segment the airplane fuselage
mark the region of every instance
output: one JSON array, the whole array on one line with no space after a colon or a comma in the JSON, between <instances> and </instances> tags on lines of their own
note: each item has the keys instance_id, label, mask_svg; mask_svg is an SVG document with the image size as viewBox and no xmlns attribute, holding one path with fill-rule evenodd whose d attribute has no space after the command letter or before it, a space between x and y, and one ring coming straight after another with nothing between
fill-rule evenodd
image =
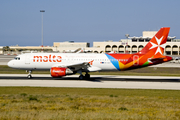
<instances>
[{"instance_id":1,"label":"airplane fuselage","mask_svg":"<svg viewBox=\"0 0 180 120\"><path fill-rule=\"evenodd\" d=\"M10 61L10 62L7 64L13 68L31 70L50 70L51 67L59 66L63 67L64 66L86 62L93 66L95 66L101 68L101 70L117 70L117 69L111 62L115 61L115 59L108 59L108 57L104 54L97 54L91 53L93 54L77 53L79 54L73 53L26 53L28 54L23 54L16 57L16 58L20 58L20 60L16 60L16 59ZM128 59L121 59L121 61L125 61Z\"/></svg>"},{"instance_id":2,"label":"airplane fuselage","mask_svg":"<svg viewBox=\"0 0 180 120\"><path fill-rule=\"evenodd\" d=\"M144 61L147 62L145 66L154 64L152 62L148 62L148 58L144 59L140 59L146 55L132 54L104 54L88 53L90 54L84 53L77 53L79 54L73 53L26 53L28 54L23 54L18 56L13 60L12 60L7 64L13 68L29 70L50 70L52 66L53 67L66 67L67 65L71 66L72 65L81 63L86 62L90 64L92 66L99 68L99 70L122 70L127 69L131 67L134 68L142 66L144 63ZM114 57L119 56L116 58Z\"/></svg>"}]
</instances>

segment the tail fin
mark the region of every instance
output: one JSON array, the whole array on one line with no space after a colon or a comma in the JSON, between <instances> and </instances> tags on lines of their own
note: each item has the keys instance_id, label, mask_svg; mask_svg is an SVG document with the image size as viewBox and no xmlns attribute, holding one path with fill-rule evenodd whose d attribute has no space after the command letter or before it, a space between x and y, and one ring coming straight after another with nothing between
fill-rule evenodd
<instances>
[{"instance_id":1,"label":"tail fin","mask_svg":"<svg viewBox=\"0 0 180 120\"><path fill-rule=\"evenodd\" d=\"M147 44L140 52L137 53L140 54L148 54L155 55L160 56L158 55L163 55L166 41L167 41L167 38L169 33L170 27L164 27L160 29L155 35Z\"/></svg>"}]
</instances>

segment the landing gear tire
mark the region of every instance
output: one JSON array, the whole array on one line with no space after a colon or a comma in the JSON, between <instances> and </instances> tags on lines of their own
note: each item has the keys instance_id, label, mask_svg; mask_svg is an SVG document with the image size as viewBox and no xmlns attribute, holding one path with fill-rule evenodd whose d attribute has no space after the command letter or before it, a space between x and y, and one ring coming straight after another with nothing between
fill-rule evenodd
<instances>
[{"instance_id":1,"label":"landing gear tire","mask_svg":"<svg viewBox=\"0 0 180 120\"><path fill-rule=\"evenodd\" d=\"M27 78L30 79L33 77L30 75L28 75Z\"/></svg>"},{"instance_id":2,"label":"landing gear tire","mask_svg":"<svg viewBox=\"0 0 180 120\"><path fill-rule=\"evenodd\" d=\"M85 79L90 79L90 74L86 73L85 75Z\"/></svg>"},{"instance_id":3,"label":"landing gear tire","mask_svg":"<svg viewBox=\"0 0 180 120\"><path fill-rule=\"evenodd\" d=\"M83 74L82 76L81 74L79 77L80 80L83 80L84 78Z\"/></svg>"}]
</instances>

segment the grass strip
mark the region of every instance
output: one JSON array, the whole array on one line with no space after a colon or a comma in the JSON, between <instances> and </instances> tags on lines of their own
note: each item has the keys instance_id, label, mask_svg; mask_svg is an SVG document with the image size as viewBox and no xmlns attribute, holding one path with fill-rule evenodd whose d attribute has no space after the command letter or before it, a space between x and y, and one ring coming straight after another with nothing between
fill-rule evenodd
<instances>
[{"instance_id":1,"label":"grass strip","mask_svg":"<svg viewBox=\"0 0 180 120\"><path fill-rule=\"evenodd\" d=\"M180 91L174 90L156 90L120 89L101 89L79 88L56 88L34 87L0 87L0 119L103 119L112 120L116 119L125 120L156 119L180 119Z\"/></svg>"}]
</instances>

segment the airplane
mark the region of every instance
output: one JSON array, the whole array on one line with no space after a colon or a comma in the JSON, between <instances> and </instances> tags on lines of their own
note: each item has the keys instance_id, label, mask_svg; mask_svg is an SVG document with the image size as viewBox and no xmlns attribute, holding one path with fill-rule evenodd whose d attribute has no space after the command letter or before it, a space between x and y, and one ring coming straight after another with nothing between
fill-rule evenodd
<instances>
[{"instance_id":1,"label":"airplane","mask_svg":"<svg viewBox=\"0 0 180 120\"><path fill-rule=\"evenodd\" d=\"M157 64L170 61L172 60L172 57L163 55L166 41L169 33L170 27L162 27L155 35L147 44L142 50L134 54L130 54L108 53L100 53L102 54L94 53L30 53L22 54L16 57L12 60L8 62L8 66L12 68L19 69L23 69L29 71L27 78L32 78L31 72L34 70L50 70L50 73L52 77L61 77L78 73L80 74L79 79L90 79L90 75L89 72L100 71L109 71L120 70L118 71L140 68ZM85 72L86 74L84 75L81 73Z\"/></svg>"}]
</instances>

